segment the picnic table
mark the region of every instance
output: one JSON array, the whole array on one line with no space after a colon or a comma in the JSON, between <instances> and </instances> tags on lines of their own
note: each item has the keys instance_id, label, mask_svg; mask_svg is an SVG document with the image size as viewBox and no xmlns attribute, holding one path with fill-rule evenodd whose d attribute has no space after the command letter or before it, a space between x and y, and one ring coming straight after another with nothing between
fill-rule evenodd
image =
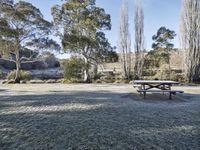
<instances>
[{"instance_id":1,"label":"picnic table","mask_svg":"<svg viewBox=\"0 0 200 150\"><path fill-rule=\"evenodd\" d=\"M184 91L178 90L173 90L170 88L174 85L177 85L181 83L174 81L170 81L154 80L136 80L133 82L134 84L133 86L138 88L137 92L138 91L141 95L143 92L144 98L146 97L146 93L149 92L154 93L158 93L160 92L164 94L165 93L169 93L169 99L172 99L172 94L175 95L177 94L175 93L184 93Z\"/></svg>"}]
</instances>

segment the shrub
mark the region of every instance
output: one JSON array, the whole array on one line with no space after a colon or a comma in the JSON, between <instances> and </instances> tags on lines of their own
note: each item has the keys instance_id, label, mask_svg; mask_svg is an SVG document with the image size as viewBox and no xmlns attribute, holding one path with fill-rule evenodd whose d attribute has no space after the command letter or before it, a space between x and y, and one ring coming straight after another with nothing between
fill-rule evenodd
<instances>
[{"instance_id":1,"label":"shrub","mask_svg":"<svg viewBox=\"0 0 200 150\"><path fill-rule=\"evenodd\" d=\"M20 80L30 80L32 76L31 72L29 71L20 70L20 71L19 75L20 73L19 77L20 75ZM7 79L10 80L15 79L16 71L17 70L12 70L14 71L9 72L7 76Z\"/></svg>"},{"instance_id":2,"label":"shrub","mask_svg":"<svg viewBox=\"0 0 200 150\"><path fill-rule=\"evenodd\" d=\"M168 65L166 64L165 64L161 66L154 77L155 79L162 80L170 80L171 76L170 78L171 74L171 70L170 70Z\"/></svg>"},{"instance_id":3,"label":"shrub","mask_svg":"<svg viewBox=\"0 0 200 150\"><path fill-rule=\"evenodd\" d=\"M64 78L68 80L75 79L80 79L82 78L82 74L84 67L86 67L84 62L83 59L75 57L71 57L70 59L63 63L64 69Z\"/></svg>"}]
</instances>

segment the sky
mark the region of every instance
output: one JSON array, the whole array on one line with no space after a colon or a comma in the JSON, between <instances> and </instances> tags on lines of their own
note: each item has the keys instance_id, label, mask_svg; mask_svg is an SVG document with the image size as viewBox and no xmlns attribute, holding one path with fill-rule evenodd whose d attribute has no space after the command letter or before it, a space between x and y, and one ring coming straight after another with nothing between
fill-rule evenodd
<instances>
[{"instance_id":1,"label":"sky","mask_svg":"<svg viewBox=\"0 0 200 150\"><path fill-rule=\"evenodd\" d=\"M178 35L179 29L179 25L181 6L182 0L141 0L144 13L144 23L145 49L150 50L153 42L152 37L162 25L170 29L175 31L177 35L173 41L172 41L177 49L179 46L179 40ZM121 3L121 0L96 0L96 5L105 9L106 13L110 14L111 15L111 19L112 29L108 31L105 32L107 37L112 45L113 46L117 46L118 41L119 27L119 19ZM32 4L40 9L44 16L44 18L50 21L52 20L51 13L51 7L56 4L62 4L62 0L25 0L27 1L32 3ZM128 0L129 6L129 22L130 26L129 29L131 36L132 46L132 50L134 46L134 0Z\"/></svg>"}]
</instances>

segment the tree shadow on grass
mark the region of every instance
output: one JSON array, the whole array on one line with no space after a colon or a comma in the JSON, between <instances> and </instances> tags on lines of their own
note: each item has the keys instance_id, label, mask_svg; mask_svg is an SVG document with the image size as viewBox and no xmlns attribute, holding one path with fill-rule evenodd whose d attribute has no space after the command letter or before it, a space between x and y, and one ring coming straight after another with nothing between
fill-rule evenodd
<instances>
[{"instance_id":1,"label":"tree shadow on grass","mask_svg":"<svg viewBox=\"0 0 200 150\"><path fill-rule=\"evenodd\" d=\"M47 94L29 95L0 96L0 110L0 147L3 149L171 149L175 148L186 149L193 149L198 148L199 125L200 121L198 107L200 103L192 104L177 105L175 107L160 105L152 105L149 103L134 101L125 94L106 92L88 92L80 91L72 92L55 92Z\"/></svg>"}]
</instances>

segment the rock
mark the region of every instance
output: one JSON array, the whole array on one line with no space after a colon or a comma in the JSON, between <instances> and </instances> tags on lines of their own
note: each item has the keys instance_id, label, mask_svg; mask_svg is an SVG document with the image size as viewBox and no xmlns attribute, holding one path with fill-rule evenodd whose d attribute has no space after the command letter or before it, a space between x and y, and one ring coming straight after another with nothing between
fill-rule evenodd
<instances>
[{"instance_id":1,"label":"rock","mask_svg":"<svg viewBox=\"0 0 200 150\"><path fill-rule=\"evenodd\" d=\"M22 63L21 66L22 69L25 70L31 70L32 68L32 67L31 63Z\"/></svg>"},{"instance_id":2,"label":"rock","mask_svg":"<svg viewBox=\"0 0 200 150\"><path fill-rule=\"evenodd\" d=\"M26 62L27 64L30 63L32 67L32 69L39 69L37 70L47 69L48 68L48 64L47 66L46 62L39 60L36 61ZM25 69L25 68L24 67L24 69Z\"/></svg>"},{"instance_id":3,"label":"rock","mask_svg":"<svg viewBox=\"0 0 200 150\"><path fill-rule=\"evenodd\" d=\"M6 59L0 58L0 65L6 69L12 70L16 68L15 62L13 61L8 60Z\"/></svg>"},{"instance_id":4,"label":"rock","mask_svg":"<svg viewBox=\"0 0 200 150\"><path fill-rule=\"evenodd\" d=\"M42 80L41 80L30 80L29 83L34 84L42 84L46 82Z\"/></svg>"},{"instance_id":5,"label":"rock","mask_svg":"<svg viewBox=\"0 0 200 150\"><path fill-rule=\"evenodd\" d=\"M56 83L63 83L64 81L64 79L60 79L56 80Z\"/></svg>"},{"instance_id":6,"label":"rock","mask_svg":"<svg viewBox=\"0 0 200 150\"><path fill-rule=\"evenodd\" d=\"M7 84L14 84L16 82L12 79L10 80L9 81L8 79Z\"/></svg>"},{"instance_id":7,"label":"rock","mask_svg":"<svg viewBox=\"0 0 200 150\"><path fill-rule=\"evenodd\" d=\"M133 81L130 81L129 84L133 84Z\"/></svg>"},{"instance_id":8,"label":"rock","mask_svg":"<svg viewBox=\"0 0 200 150\"><path fill-rule=\"evenodd\" d=\"M97 83L102 83L102 80L98 79L94 82Z\"/></svg>"},{"instance_id":9,"label":"rock","mask_svg":"<svg viewBox=\"0 0 200 150\"><path fill-rule=\"evenodd\" d=\"M20 81L21 84L24 84L28 81L23 80Z\"/></svg>"},{"instance_id":10,"label":"rock","mask_svg":"<svg viewBox=\"0 0 200 150\"><path fill-rule=\"evenodd\" d=\"M53 69L39 70L31 70L32 76L34 78L45 80L44 79L46 80L51 79L59 79L63 78L63 73L64 75L63 71L64 73L63 69L59 68L51 68Z\"/></svg>"},{"instance_id":11,"label":"rock","mask_svg":"<svg viewBox=\"0 0 200 150\"><path fill-rule=\"evenodd\" d=\"M49 69L50 68L60 67L60 63L59 62L53 54L51 55L49 55L43 58L43 61L46 62L46 63Z\"/></svg>"},{"instance_id":12,"label":"rock","mask_svg":"<svg viewBox=\"0 0 200 150\"><path fill-rule=\"evenodd\" d=\"M45 83L57 83L57 80L51 79L48 80L47 79Z\"/></svg>"},{"instance_id":13,"label":"rock","mask_svg":"<svg viewBox=\"0 0 200 150\"><path fill-rule=\"evenodd\" d=\"M3 79L2 84L6 84L8 81L9 80L4 80Z\"/></svg>"}]
</instances>

